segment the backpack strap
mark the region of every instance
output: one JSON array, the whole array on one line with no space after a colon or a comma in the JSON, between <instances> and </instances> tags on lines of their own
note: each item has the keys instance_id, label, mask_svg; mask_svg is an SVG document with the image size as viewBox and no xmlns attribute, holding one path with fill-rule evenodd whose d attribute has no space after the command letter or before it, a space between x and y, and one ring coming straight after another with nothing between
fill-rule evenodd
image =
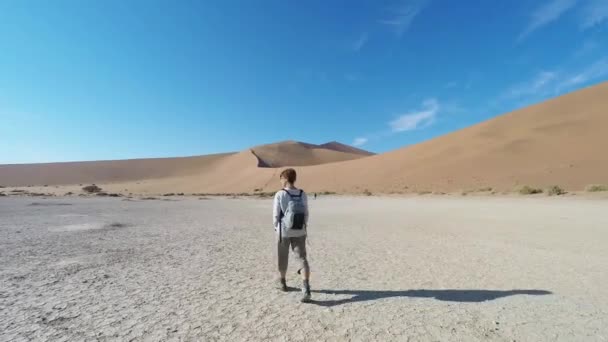
<instances>
[{"instance_id":1,"label":"backpack strap","mask_svg":"<svg viewBox=\"0 0 608 342\"><path fill-rule=\"evenodd\" d=\"M282 189L282 191L286 192L289 196L290 198L294 198L294 197L298 198L302 196L303 192L302 188L301 190L300 188L300 193L297 195L293 195L286 189Z\"/></svg>"}]
</instances>

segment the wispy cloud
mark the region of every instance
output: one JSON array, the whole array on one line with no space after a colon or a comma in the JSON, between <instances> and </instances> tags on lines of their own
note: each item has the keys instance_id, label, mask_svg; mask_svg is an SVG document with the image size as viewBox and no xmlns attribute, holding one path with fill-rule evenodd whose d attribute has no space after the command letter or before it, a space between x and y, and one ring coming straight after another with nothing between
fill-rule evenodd
<instances>
[{"instance_id":1,"label":"wispy cloud","mask_svg":"<svg viewBox=\"0 0 608 342\"><path fill-rule=\"evenodd\" d=\"M583 70L572 74L561 80L560 81L557 86L557 91L567 90L590 82L597 81L608 78L608 58L604 58L595 62Z\"/></svg>"},{"instance_id":2,"label":"wispy cloud","mask_svg":"<svg viewBox=\"0 0 608 342\"><path fill-rule=\"evenodd\" d=\"M582 16L581 29L588 29L600 24L604 21L608 19L608 0L587 0L586 5L581 9Z\"/></svg>"},{"instance_id":3,"label":"wispy cloud","mask_svg":"<svg viewBox=\"0 0 608 342\"><path fill-rule=\"evenodd\" d=\"M608 79L608 58L603 58L581 69L577 70L541 71L529 80L510 87L499 97L499 101L504 101L523 100L527 102L540 100L549 96L556 96L568 91L574 90L591 83Z\"/></svg>"},{"instance_id":4,"label":"wispy cloud","mask_svg":"<svg viewBox=\"0 0 608 342\"><path fill-rule=\"evenodd\" d=\"M567 11L575 6L578 0L551 0L535 10L532 14L528 24L518 38L518 42L522 41L535 31L559 19ZM604 1L606 0L599 0Z\"/></svg>"},{"instance_id":5,"label":"wispy cloud","mask_svg":"<svg viewBox=\"0 0 608 342\"><path fill-rule=\"evenodd\" d=\"M353 43L351 47L354 52L359 52L367 43L369 39L369 35L366 31L365 33L362 33Z\"/></svg>"},{"instance_id":6,"label":"wispy cloud","mask_svg":"<svg viewBox=\"0 0 608 342\"><path fill-rule=\"evenodd\" d=\"M373 140L376 140L384 138L403 132L410 131L427 127L434 123L440 110L443 112L443 108L435 98L431 98L424 101L419 109L402 115L388 123L388 128L381 131L364 135L356 138L352 144L355 146L362 146Z\"/></svg>"},{"instance_id":7,"label":"wispy cloud","mask_svg":"<svg viewBox=\"0 0 608 342\"><path fill-rule=\"evenodd\" d=\"M409 28L414 20L425 7L429 4L430 0L404 0L397 6L395 8L389 9L389 14L386 19L379 20L379 23L389 27L400 38Z\"/></svg>"},{"instance_id":8,"label":"wispy cloud","mask_svg":"<svg viewBox=\"0 0 608 342\"><path fill-rule=\"evenodd\" d=\"M353 146L358 147L365 145L368 141L370 139L363 137L359 137L354 140L352 144Z\"/></svg>"},{"instance_id":9,"label":"wispy cloud","mask_svg":"<svg viewBox=\"0 0 608 342\"><path fill-rule=\"evenodd\" d=\"M439 102L435 99L429 99L424 101L420 110L407 113L392 121L389 124L391 128L392 132L396 133L414 130L428 126L434 123L436 116L440 109Z\"/></svg>"},{"instance_id":10,"label":"wispy cloud","mask_svg":"<svg viewBox=\"0 0 608 342\"><path fill-rule=\"evenodd\" d=\"M502 97L506 99L513 99L520 98L524 96L533 95L541 95L550 92L550 88L558 78L558 73L554 71L543 71L535 75L534 78L528 81L517 84L511 87L504 93Z\"/></svg>"}]
</instances>

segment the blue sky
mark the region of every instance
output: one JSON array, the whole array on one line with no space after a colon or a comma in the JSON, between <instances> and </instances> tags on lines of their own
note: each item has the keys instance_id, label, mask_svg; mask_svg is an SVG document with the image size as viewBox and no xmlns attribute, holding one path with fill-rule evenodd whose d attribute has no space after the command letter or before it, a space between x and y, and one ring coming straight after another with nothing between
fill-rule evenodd
<instances>
[{"instance_id":1,"label":"blue sky","mask_svg":"<svg viewBox=\"0 0 608 342\"><path fill-rule=\"evenodd\" d=\"M452 0L332 1L244 1L223 0L193 1L112 0L96 1L62 0L48 1L0 1L0 163L18 163L195 155L242 150L254 145L290 139L319 143L335 140L360 146L375 152L384 152L423 141L492 117L555 96L608 79L608 0L540 0L520 1Z\"/></svg>"}]
</instances>

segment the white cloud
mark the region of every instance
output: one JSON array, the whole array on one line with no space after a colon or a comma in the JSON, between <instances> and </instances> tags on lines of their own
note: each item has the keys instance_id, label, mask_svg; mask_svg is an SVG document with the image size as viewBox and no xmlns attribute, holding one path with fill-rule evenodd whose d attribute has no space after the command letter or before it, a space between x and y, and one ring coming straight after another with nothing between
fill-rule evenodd
<instances>
[{"instance_id":1,"label":"white cloud","mask_svg":"<svg viewBox=\"0 0 608 342\"><path fill-rule=\"evenodd\" d=\"M368 33L364 33L359 36L359 37L352 45L352 49L354 52L358 52L365 46L369 39L369 37Z\"/></svg>"},{"instance_id":2,"label":"white cloud","mask_svg":"<svg viewBox=\"0 0 608 342\"><path fill-rule=\"evenodd\" d=\"M582 16L581 29L588 29L600 24L604 21L608 19L608 0L588 0L586 6L583 7L582 12Z\"/></svg>"},{"instance_id":3,"label":"white cloud","mask_svg":"<svg viewBox=\"0 0 608 342\"><path fill-rule=\"evenodd\" d=\"M415 18L428 4L431 0L405 0L396 8L390 10L390 17L379 21L379 23L388 26L392 30L400 37L407 31Z\"/></svg>"},{"instance_id":4,"label":"white cloud","mask_svg":"<svg viewBox=\"0 0 608 342\"><path fill-rule=\"evenodd\" d=\"M391 131L395 133L409 131L428 126L434 123L437 113L439 112L440 106L436 99L429 99L424 101L420 110L405 114L390 122Z\"/></svg>"},{"instance_id":5,"label":"white cloud","mask_svg":"<svg viewBox=\"0 0 608 342\"><path fill-rule=\"evenodd\" d=\"M524 96L545 94L548 93L551 86L558 78L558 73L551 71L542 71L536 75L533 79L526 82L521 83L511 87L503 94L503 98L510 98L508 99L520 98Z\"/></svg>"},{"instance_id":6,"label":"white cloud","mask_svg":"<svg viewBox=\"0 0 608 342\"><path fill-rule=\"evenodd\" d=\"M557 91L565 90L590 82L605 79L603 78L608 78L608 57L603 59L599 60L583 70L572 74L560 81L560 82L557 86Z\"/></svg>"},{"instance_id":7,"label":"white cloud","mask_svg":"<svg viewBox=\"0 0 608 342\"><path fill-rule=\"evenodd\" d=\"M532 100L536 101L550 96L554 96L562 94L567 91L571 91L591 83L608 79L608 58L603 58L581 69L577 70L544 71L537 74L530 80L513 86L507 89L498 99L502 101L507 100L521 100L528 101Z\"/></svg>"},{"instance_id":8,"label":"white cloud","mask_svg":"<svg viewBox=\"0 0 608 342\"><path fill-rule=\"evenodd\" d=\"M356 138L353 142L352 145L356 147L359 147L364 145L368 142L368 138L362 137L358 137L360 138Z\"/></svg>"},{"instance_id":9,"label":"white cloud","mask_svg":"<svg viewBox=\"0 0 608 342\"><path fill-rule=\"evenodd\" d=\"M518 41L522 41L533 32L557 20L567 11L576 5L578 0L550 0L532 13L530 21L522 33L518 36ZM603 2L607 0L599 0Z\"/></svg>"}]
</instances>

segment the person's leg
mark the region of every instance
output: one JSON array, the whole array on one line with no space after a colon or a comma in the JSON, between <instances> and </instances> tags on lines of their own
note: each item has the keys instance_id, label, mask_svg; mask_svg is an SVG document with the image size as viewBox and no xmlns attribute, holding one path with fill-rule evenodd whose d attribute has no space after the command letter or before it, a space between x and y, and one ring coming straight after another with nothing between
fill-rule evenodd
<instances>
[{"instance_id":1,"label":"person's leg","mask_svg":"<svg viewBox=\"0 0 608 342\"><path fill-rule=\"evenodd\" d=\"M286 283L286 272L288 267L288 263L289 251L290 242L288 238L284 238L280 240L277 237L277 250L278 264L278 268L280 275L280 285L283 292L288 290Z\"/></svg>"},{"instance_id":2,"label":"person's leg","mask_svg":"<svg viewBox=\"0 0 608 342\"><path fill-rule=\"evenodd\" d=\"M303 296L302 301L305 302L309 301L311 296L310 289L309 278L310 280L310 269L309 264L307 259L306 242L306 236L303 237L293 238L291 243L293 251L296 257L300 264L300 270L299 272L302 276L303 284L302 288Z\"/></svg>"}]
</instances>

